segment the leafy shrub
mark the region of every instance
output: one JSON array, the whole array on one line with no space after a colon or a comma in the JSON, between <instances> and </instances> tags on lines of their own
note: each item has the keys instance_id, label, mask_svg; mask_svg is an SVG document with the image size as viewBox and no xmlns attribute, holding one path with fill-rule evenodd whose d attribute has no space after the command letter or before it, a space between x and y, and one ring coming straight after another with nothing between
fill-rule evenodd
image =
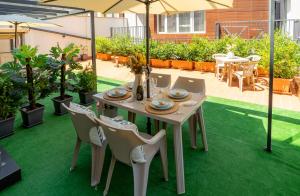
<instances>
[{"instance_id":1,"label":"leafy shrub","mask_svg":"<svg viewBox=\"0 0 300 196\"><path fill-rule=\"evenodd\" d=\"M8 75L1 73L0 74L0 120L6 119L12 116L14 116L17 111L18 108L23 104L24 100L24 90L22 87L22 82L21 84L17 81L15 81Z\"/></svg>"},{"instance_id":2,"label":"leafy shrub","mask_svg":"<svg viewBox=\"0 0 300 196\"><path fill-rule=\"evenodd\" d=\"M98 53L102 53L111 54L113 49L112 44L112 43L111 39L104 37L97 37L96 40L96 50Z\"/></svg>"},{"instance_id":3,"label":"leafy shrub","mask_svg":"<svg viewBox=\"0 0 300 196\"><path fill-rule=\"evenodd\" d=\"M277 78L281 78L288 79L293 78L296 74L297 76L298 71L297 69L299 65L299 58L298 56L300 52L300 46L285 34L279 31L277 31L276 33L275 31L274 54L274 77ZM270 59L270 37L266 34L263 39L261 41L258 46L260 47L258 50L259 55L263 58L260 62L260 65L267 69L269 69Z\"/></svg>"},{"instance_id":4,"label":"leafy shrub","mask_svg":"<svg viewBox=\"0 0 300 196\"><path fill-rule=\"evenodd\" d=\"M135 53L137 50L137 46L134 44L132 39L128 36L117 36L113 38L112 39L112 52L114 55L121 56L129 56L135 54Z\"/></svg>"},{"instance_id":5,"label":"leafy shrub","mask_svg":"<svg viewBox=\"0 0 300 196\"><path fill-rule=\"evenodd\" d=\"M211 41L206 38L194 38L191 44L190 45L191 56L192 60L197 61L202 61L209 62L213 61L212 56L215 52L216 50L214 46L215 41Z\"/></svg>"},{"instance_id":6,"label":"leafy shrub","mask_svg":"<svg viewBox=\"0 0 300 196\"><path fill-rule=\"evenodd\" d=\"M87 66L85 69L77 74L78 81L77 82L75 85L76 90L82 92L94 92L97 87L97 77L93 70L90 66Z\"/></svg>"},{"instance_id":7,"label":"leafy shrub","mask_svg":"<svg viewBox=\"0 0 300 196\"><path fill-rule=\"evenodd\" d=\"M171 59L174 55L174 50L175 44L171 43L162 43L156 42L150 47L152 48L151 57L154 58L162 60L167 60Z\"/></svg>"}]
</instances>

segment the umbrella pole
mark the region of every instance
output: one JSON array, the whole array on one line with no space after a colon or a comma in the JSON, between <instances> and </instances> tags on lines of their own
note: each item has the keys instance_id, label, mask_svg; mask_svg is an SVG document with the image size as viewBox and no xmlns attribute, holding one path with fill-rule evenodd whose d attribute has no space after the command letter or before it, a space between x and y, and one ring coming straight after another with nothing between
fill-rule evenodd
<instances>
[{"instance_id":1,"label":"umbrella pole","mask_svg":"<svg viewBox=\"0 0 300 196\"><path fill-rule=\"evenodd\" d=\"M146 9L146 44L146 70L146 75L147 93L147 99L150 99L150 64L150 49L149 45L150 35L149 29L150 31L149 24L149 19L150 5L150 1L148 0L145 1ZM150 118L147 118L147 133L150 134L151 134L151 122Z\"/></svg>"},{"instance_id":2,"label":"umbrella pole","mask_svg":"<svg viewBox=\"0 0 300 196\"><path fill-rule=\"evenodd\" d=\"M18 23L16 23L18 22L14 23L15 27L15 43L14 47L16 50L17 46L17 33L18 27Z\"/></svg>"},{"instance_id":3,"label":"umbrella pole","mask_svg":"<svg viewBox=\"0 0 300 196\"><path fill-rule=\"evenodd\" d=\"M274 0L270 0L270 25L269 23L270 29L269 27L270 33L270 59L269 78L269 96L268 115L268 123L267 142L266 152L271 152L272 150L272 117L273 97L273 86L274 68L274 21L275 15L274 10L275 7Z\"/></svg>"}]
</instances>

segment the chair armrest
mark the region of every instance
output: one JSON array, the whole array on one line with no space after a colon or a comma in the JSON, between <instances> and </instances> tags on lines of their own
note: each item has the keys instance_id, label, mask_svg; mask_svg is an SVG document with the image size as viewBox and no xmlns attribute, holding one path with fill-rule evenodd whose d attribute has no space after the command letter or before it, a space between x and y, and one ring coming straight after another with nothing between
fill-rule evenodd
<instances>
[{"instance_id":1,"label":"chair armrest","mask_svg":"<svg viewBox=\"0 0 300 196\"><path fill-rule=\"evenodd\" d=\"M161 130L154 136L150 139L145 141L145 143L152 145L157 143L158 142L164 137L166 136L166 131L163 129Z\"/></svg>"}]
</instances>

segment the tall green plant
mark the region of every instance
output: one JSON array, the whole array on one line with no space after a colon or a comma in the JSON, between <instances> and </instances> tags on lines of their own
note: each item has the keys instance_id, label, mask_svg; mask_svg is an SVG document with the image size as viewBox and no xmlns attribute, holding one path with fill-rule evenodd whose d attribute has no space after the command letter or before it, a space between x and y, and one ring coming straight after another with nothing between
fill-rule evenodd
<instances>
[{"instance_id":1,"label":"tall green plant","mask_svg":"<svg viewBox=\"0 0 300 196\"><path fill-rule=\"evenodd\" d=\"M98 53L102 53L111 54L113 49L113 47L112 40L108 38L104 37L97 37L96 40L96 49Z\"/></svg>"},{"instance_id":2,"label":"tall green plant","mask_svg":"<svg viewBox=\"0 0 300 196\"><path fill-rule=\"evenodd\" d=\"M14 116L17 110L24 102L24 88L22 88L22 83L20 84L18 80L14 81L14 77L12 75L10 76L6 74L0 73L0 120L8 119L10 117Z\"/></svg>"},{"instance_id":3,"label":"tall green plant","mask_svg":"<svg viewBox=\"0 0 300 196\"><path fill-rule=\"evenodd\" d=\"M132 55L136 53L137 47L133 42L133 40L128 36L117 36L113 38L112 37L112 42L113 48L112 46L113 53L114 55L123 56L128 56Z\"/></svg>"},{"instance_id":4,"label":"tall green plant","mask_svg":"<svg viewBox=\"0 0 300 196\"><path fill-rule=\"evenodd\" d=\"M214 41L211 41L206 38L194 38L192 41L191 45L190 43L190 51L194 51L191 53L193 54L192 57L194 61L200 61L209 62L213 61L213 59L212 57L215 52L216 54L216 51Z\"/></svg>"},{"instance_id":5,"label":"tall green plant","mask_svg":"<svg viewBox=\"0 0 300 196\"><path fill-rule=\"evenodd\" d=\"M10 75L14 78L19 81L24 81L23 87L27 90L28 95L29 109L31 110L36 108L36 100L48 96L51 92L49 85L49 72L46 68L47 56L37 53L38 51L37 47L32 47L28 45L22 45L21 47L13 51L13 56L15 61L4 64L2 67L6 73Z\"/></svg>"},{"instance_id":6,"label":"tall green plant","mask_svg":"<svg viewBox=\"0 0 300 196\"><path fill-rule=\"evenodd\" d=\"M97 87L97 77L93 70L90 66L87 66L85 69L77 74L77 82L75 83L75 87L78 92L94 92Z\"/></svg>"},{"instance_id":7,"label":"tall green plant","mask_svg":"<svg viewBox=\"0 0 300 196\"><path fill-rule=\"evenodd\" d=\"M60 72L59 77L60 77L60 81L58 84L57 80L55 80L58 85L59 83L60 92L60 99L63 100L65 99L65 91L67 86L71 87L66 80L66 78L71 79L75 77L75 73L72 71L75 69L80 69L82 68L80 64L74 60L74 57L78 56L80 49L77 47L73 43L66 46L68 47L62 48L60 47L58 43L56 47L52 47L50 51L50 54L52 58L48 63L50 63L51 68L57 72L58 71Z\"/></svg>"}]
</instances>

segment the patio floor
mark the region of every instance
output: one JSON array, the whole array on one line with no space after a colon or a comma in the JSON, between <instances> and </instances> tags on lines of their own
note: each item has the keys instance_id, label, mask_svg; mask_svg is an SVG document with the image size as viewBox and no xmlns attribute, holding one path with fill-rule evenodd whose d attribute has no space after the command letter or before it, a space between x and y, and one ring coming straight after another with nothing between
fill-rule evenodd
<instances>
[{"instance_id":1,"label":"patio floor","mask_svg":"<svg viewBox=\"0 0 300 196\"><path fill-rule=\"evenodd\" d=\"M256 91L249 90L245 89L243 93L239 90L238 86L237 81L233 83L233 87L228 87L227 83L219 81L214 75L214 73L202 73L198 71L189 71L173 69L160 69L154 68L153 73L172 74L172 84L175 82L178 76L184 76L189 77L200 78L205 79L206 83L206 87L207 95L229 99L236 100L264 105L268 105L268 87L266 86L267 82L266 78L261 78L259 83L256 84ZM134 76L130 73L129 69L123 66L119 68L115 67L115 63L105 61L97 60L97 75L108 78L116 78L120 80L127 81L132 81ZM295 96L286 95L274 94L274 101L273 103L274 107L297 111L300 111L300 99Z\"/></svg>"},{"instance_id":2,"label":"patio floor","mask_svg":"<svg viewBox=\"0 0 300 196\"><path fill-rule=\"evenodd\" d=\"M265 145L267 120L266 108L259 105L219 98L209 97L204 106L209 152L205 153L201 149L191 150L188 132L188 127L185 123L183 130L183 141L186 187L186 195L290 195L300 195L300 113L278 109L274 109L273 134L273 153L267 153L262 149ZM69 115L61 116L54 116L51 98L39 101L46 105L45 116L45 122L41 125L28 129L20 128L21 120L19 115L16 121L16 131L14 135L0 141L0 145L4 147L15 159L22 169L22 181L2 191L1 195L13 196L18 195L102 195L105 184L110 158L110 152L106 156L102 179L97 191L90 187L90 149L88 145L82 145L76 170L70 173L69 169L76 137ZM170 127L167 132L168 140L169 182L163 182L160 161L159 157L155 158L150 169L147 195L176 195L176 185L173 150L172 133ZM117 163L112 180L109 195L133 195L133 180L131 168ZM103 90L119 84L121 82L99 78L99 89ZM145 119L139 115L136 122L141 130L145 130ZM75 102L79 101L74 93ZM197 143L201 144L200 136Z\"/></svg>"}]
</instances>

